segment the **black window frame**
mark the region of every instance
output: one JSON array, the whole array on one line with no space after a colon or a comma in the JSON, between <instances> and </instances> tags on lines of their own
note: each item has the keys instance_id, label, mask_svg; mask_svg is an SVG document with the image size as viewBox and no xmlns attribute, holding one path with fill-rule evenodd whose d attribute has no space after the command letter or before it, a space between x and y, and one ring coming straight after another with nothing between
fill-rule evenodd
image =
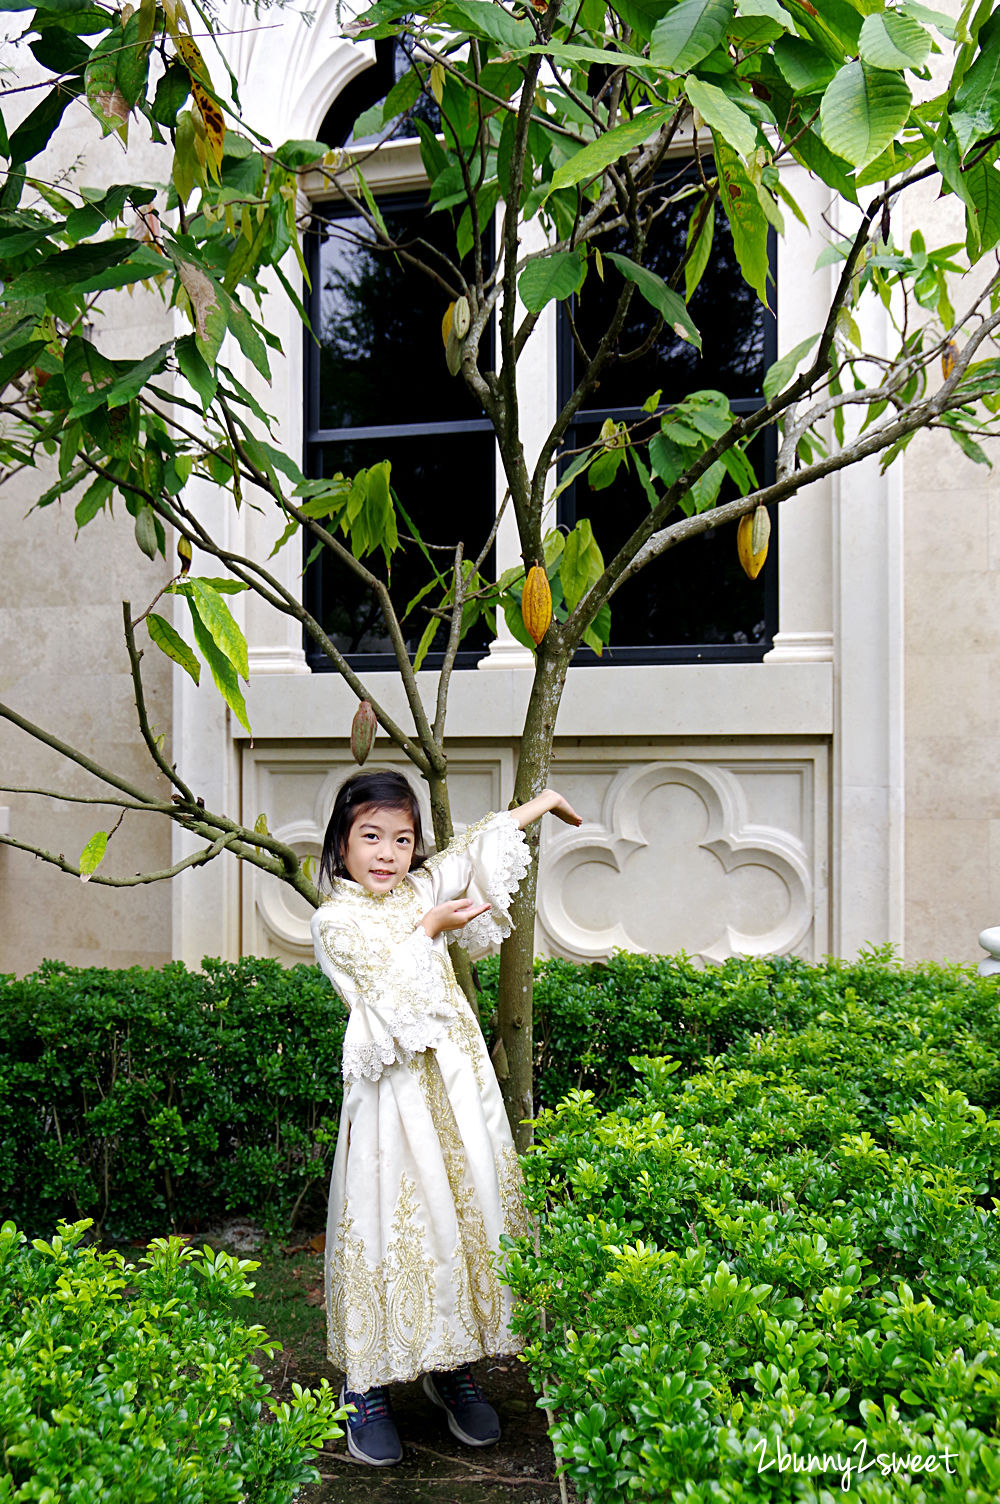
<instances>
[{"instance_id":1,"label":"black window frame","mask_svg":"<svg viewBox=\"0 0 1000 1504\"><path fill-rule=\"evenodd\" d=\"M308 479L321 476L323 450L340 442L433 438L464 433L493 433L493 425L487 417L411 423L392 423L345 428L320 427L320 346L306 330L303 349L303 396L304 400L303 473ZM355 212L346 200L330 199L314 205L306 241L306 258L310 283L308 310L311 325L315 326L320 292L320 240L317 223ZM318 620L322 619L323 583L321 569L324 560L322 555L304 570L303 605ZM422 184L411 189L397 188L379 196L379 205L385 212L427 204L427 188ZM378 672L398 668L395 652L345 653L346 662L360 672ZM313 672L332 672L335 668L309 635L304 633L306 662ZM475 668L489 648L459 649L453 664L456 670ZM493 516L496 510L496 461L494 449L488 477ZM440 669L444 660L444 651L427 652L421 668ZM303 560L304 564L313 546L309 533L303 536ZM487 346L492 354L492 321ZM491 552L495 563L495 541Z\"/></svg>"},{"instance_id":2,"label":"black window frame","mask_svg":"<svg viewBox=\"0 0 1000 1504\"><path fill-rule=\"evenodd\" d=\"M755 643L702 643L605 646L600 656L590 647L581 645L574 655L570 666L611 666L619 664L697 663L702 662L760 662L771 649L779 626L779 507L773 503L768 509L772 525L768 556L763 573L766 630L762 641ZM560 412L573 393L572 376L575 352L571 328L563 304L559 305L557 337L557 399ZM631 424L649 416L640 406L601 406L582 408L575 414L562 443L571 450L574 430L601 424L607 419ZM777 274L777 237L772 227L768 232L768 257L773 307L764 320L764 372L777 360L778 279ZM575 479L557 499L557 523L571 530L577 520L576 491L578 483ZM766 485L775 479L778 437L772 425L762 435L765 454L763 480ZM738 415L758 410L765 404L762 393L759 400L752 397L731 399L731 409ZM560 460L557 472L562 475L568 467L569 461ZM657 416L670 410L671 404L665 403L656 409Z\"/></svg>"}]
</instances>

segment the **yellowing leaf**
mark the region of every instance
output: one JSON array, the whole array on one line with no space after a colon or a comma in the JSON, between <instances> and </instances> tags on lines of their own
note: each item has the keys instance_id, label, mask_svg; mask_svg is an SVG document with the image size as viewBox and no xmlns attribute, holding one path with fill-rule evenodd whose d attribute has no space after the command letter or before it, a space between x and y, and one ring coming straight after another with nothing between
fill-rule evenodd
<instances>
[{"instance_id":1,"label":"yellowing leaf","mask_svg":"<svg viewBox=\"0 0 1000 1504\"><path fill-rule=\"evenodd\" d=\"M108 832L101 831L94 834L86 844L79 859L80 879L84 883L89 882L93 874L100 865L104 857L108 842Z\"/></svg>"}]
</instances>

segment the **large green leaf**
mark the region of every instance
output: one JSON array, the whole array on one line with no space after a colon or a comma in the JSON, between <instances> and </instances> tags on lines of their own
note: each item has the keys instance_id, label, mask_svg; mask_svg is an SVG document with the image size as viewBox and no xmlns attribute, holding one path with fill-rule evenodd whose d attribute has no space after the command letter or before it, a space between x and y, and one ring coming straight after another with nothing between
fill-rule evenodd
<instances>
[{"instance_id":1,"label":"large green leaf","mask_svg":"<svg viewBox=\"0 0 1000 1504\"><path fill-rule=\"evenodd\" d=\"M620 158L649 140L675 112L675 106L648 110L614 128L578 150L556 170L548 189L549 195L560 189L594 177Z\"/></svg>"},{"instance_id":2,"label":"large green leaf","mask_svg":"<svg viewBox=\"0 0 1000 1504\"><path fill-rule=\"evenodd\" d=\"M888 10L866 16L861 29L859 47L861 59L875 68L893 69L922 68L930 52L931 40L929 33L916 20L895 11Z\"/></svg>"},{"instance_id":3,"label":"large green leaf","mask_svg":"<svg viewBox=\"0 0 1000 1504\"><path fill-rule=\"evenodd\" d=\"M765 376L763 386L765 398L769 400L782 390L804 358L811 350L819 338L819 334L815 334L800 343L771 365Z\"/></svg>"},{"instance_id":4,"label":"large green leaf","mask_svg":"<svg viewBox=\"0 0 1000 1504\"><path fill-rule=\"evenodd\" d=\"M193 598L188 595L188 603L191 610L195 640L198 648L209 667L214 681L221 695L240 723L252 735L244 698L240 689L235 669L229 659L221 651L196 610Z\"/></svg>"},{"instance_id":5,"label":"large green leaf","mask_svg":"<svg viewBox=\"0 0 1000 1504\"><path fill-rule=\"evenodd\" d=\"M581 518L567 537L560 561L559 571L567 607L572 611L589 588L593 585L603 572L604 560L593 533L589 518Z\"/></svg>"},{"instance_id":6,"label":"large green leaf","mask_svg":"<svg viewBox=\"0 0 1000 1504\"><path fill-rule=\"evenodd\" d=\"M126 240L74 246L57 253L14 280L5 291L5 300L31 297L57 289L71 287L124 260L136 249L135 242Z\"/></svg>"},{"instance_id":7,"label":"large green leaf","mask_svg":"<svg viewBox=\"0 0 1000 1504\"><path fill-rule=\"evenodd\" d=\"M757 132L755 126L744 112L723 90L712 84L690 76L685 82L685 91L690 102L713 131L718 132L744 159L748 158L755 152L757 145Z\"/></svg>"},{"instance_id":8,"label":"large green leaf","mask_svg":"<svg viewBox=\"0 0 1000 1504\"><path fill-rule=\"evenodd\" d=\"M580 251L558 252L530 261L525 267L518 281L518 291L522 302L528 310L537 312L554 299L564 300L580 290L586 271L586 264Z\"/></svg>"},{"instance_id":9,"label":"large green leaf","mask_svg":"<svg viewBox=\"0 0 1000 1504\"><path fill-rule=\"evenodd\" d=\"M980 36L981 51L966 74L956 94L951 114L952 124L962 152L967 151L970 145L995 131L1000 121L1000 11L982 29Z\"/></svg>"},{"instance_id":10,"label":"large green leaf","mask_svg":"<svg viewBox=\"0 0 1000 1504\"><path fill-rule=\"evenodd\" d=\"M105 399L110 407L128 402L139 393L153 375L163 369L171 350L171 343L167 342L140 361L129 363L122 369L123 363L119 363L117 376Z\"/></svg>"},{"instance_id":11,"label":"large green leaf","mask_svg":"<svg viewBox=\"0 0 1000 1504\"><path fill-rule=\"evenodd\" d=\"M681 0L655 25L652 36L650 58L657 67L677 73L685 72L707 57L723 40L734 13L733 0Z\"/></svg>"},{"instance_id":12,"label":"large green leaf","mask_svg":"<svg viewBox=\"0 0 1000 1504\"><path fill-rule=\"evenodd\" d=\"M830 150L856 167L863 167L875 159L896 136L908 119L912 102L909 88L900 74L873 68L861 61L852 61L840 69L824 95L819 115L823 140Z\"/></svg>"},{"instance_id":13,"label":"large green leaf","mask_svg":"<svg viewBox=\"0 0 1000 1504\"><path fill-rule=\"evenodd\" d=\"M200 679L201 664L190 647L167 620L152 612L146 619L149 635L154 644L171 659L179 664L192 678L197 686Z\"/></svg>"},{"instance_id":14,"label":"large green leaf","mask_svg":"<svg viewBox=\"0 0 1000 1504\"><path fill-rule=\"evenodd\" d=\"M536 39L535 30L527 20L518 20L498 4L489 3L489 0L447 0L447 4L442 9L441 19L446 25L449 13L456 13L464 27L477 35L498 43L505 51L530 46Z\"/></svg>"},{"instance_id":15,"label":"large green leaf","mask_svg":"<svg viewBox=\"0 0 1000 1504\"><path fill-rule=\"evenodd\" d=\"M217 392L217 380L205 362L197 348L194 335L190 334L178 339L175 346L175 355L180 372L197 393L206 411L214 400Z\"/></svg>"},{"instance_id":16,"label":"large green leaf","mask_svg":"<svg viewBox=\"0 0 1000 1504\"><path fill-rule=\"evenodd\" d=\"M90 838L83 849L79 861L79 874L81 882L88 882L103 860L106 852L109 837L107 832L99 831Z\"/></svg>"},{"instance_id":17,"label":"large green leaf","mask_svg":"<svg viewBox=\"0 0 1000 1504\"><path fill-rule=\"evenodd\" d=\"M12 163L27 163L43 150L56 130L68 105L82 92L82 80L71 78L63 81L49 92L10 135L7 155Z\"/></svg>"},{"instance_id":18,"label":"large green leaf","mask_svg":"<svg viewBox=\"0 0 1000 1504\"><path fill-rule=\"evenodd\" d=\"M244 636L220 593L203 579L193 578L188 582L192 588L188 597L194 616L203 622L218 648L246 682L249 677L247 646Z\"/></svg>"},{"instance_id":19,"label":"large green leaf","mask_svg":"<svg viewBox=\"0 0 1000 1504\"><path fill-rule=\"evenodd\" d=\"M633 283L647 302L662 315L668 327L680 337L701 350L701 336L690 315L682 298L670 288L659 276L619 253L605 252L605 259L615 265L625 279Z\"/></svg>"},{"instance_id":20,"label":"large green leaf","mask_svg":"<svg viewBox=\"0 0 1000 1504\"><path fill-rule=\"evenodd\" d=\"M768 251L768 223L755 187L738 155L728 143L716 135L714 139L714 150L720 185L720 198L732 231L734 249L744 277L766 307L771 307L768 298L768 282L770 275Z\"/></svg>"},{"instance_id":21,"label":"large green leaf","mask_svg":"<svg viewBox=\"0 0 1000 1504\"><path fill-rule=\"evenodd\" d=\"M91 342L76 335L66 340L63 371L67 389L73 406L69 415L71 418L85 414L106 403L117 378L116 368Z\"/></svg>"},{"instance_id":22,"label":"large green leaf","mask_svg":"<svg viewBox=\"0 0 1000 1504\"><path fill-rule=\"evenodd\" d=\"M814 44L801 38L788 36L780 39L774 46L773 53L774 60L787 83L798 94L820 93L828 87L837 70L837 66L829 54Z\"/></svg>"}]
</instances>

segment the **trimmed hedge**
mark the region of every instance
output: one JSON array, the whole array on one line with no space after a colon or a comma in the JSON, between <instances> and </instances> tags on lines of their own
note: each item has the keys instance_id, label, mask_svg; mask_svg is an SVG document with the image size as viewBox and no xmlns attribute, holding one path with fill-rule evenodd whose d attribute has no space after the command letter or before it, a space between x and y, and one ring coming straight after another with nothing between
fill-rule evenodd
<instances>
[{"instance_id":1,"label":"trimmed hedge","mask_svg":"<svg viewBox=\"0 0 1000 1504\"><path fill-rule=\"evenodd\" d=\"M206 960L202 974L174 962L160 970L80 970L50 961L29 978L0 977L0 1213L31 1232L45 1235L58 1219L93 1218L104 1241L198 1228L223 1216L245 1213L275 1232L285 1232L295 1218L322 1221L342 1096L340 1061L346 1014L318 967L249 959L233 964ZM629 1056L670 1054L686 1074L768 1029L804 1030L830 1014L852 1029L856 1003L878 1009L868 1057L866 1096L884 1105L887 1071L897 1085L887 1111L906 1111L926 1073L988 1109L1000 1102L1000 1028L994 984L954 967L900 967L882 952L857 961L812 965L790 958L735 960L704 969L686 959L617 954L606 964L579 966L559 959L536 962L535 1023L536 1102L551 1108L572 1088L590 1090L603 1106L621 1102L635 1087ZM498 960L478 962L485 1032L495 1007ZM874 1132L882 1107L874 1107L863 1126Z\"/></svg>"},{"instance_id":2,"label":"trimmed hedge","mask_svg":"<svg viewBox=\"0 0 1000 1504\"><path fill-rule=\"evenodd\" d=\"M204 975L173 962L160 970L78 969L48 961L32 977L0 977L0 1210L27 1231L43 1233L60 1218L92 1218L106 1242L175 1229L196 1229L223 1215L246 1211L272 1231L284 1230L307 1207L318 1218L324 1205L342 1095L341 1046L347 1014L320 970L312 965L285 969L277 961L246 959L236 964L206 960Z\"/></svg>"},{"instance_id":3,"label":"trimmed hedge","mask_svg":"<svg viewBox=\"0 0 1000 1504\"><path fill-rule=\"evenodd\" d=\"M581 1089L538 1117L536 1144L525 1160L530 1202L539 1219L539 1242L520 1241L508 1269L533 1382L557 1414L553 1445L581 1496L592 1504L669 1499L690 1504L747 1504L789 1498L826 1504L845 1495L875 1503L994 1504L1000 1490L1000 1115L983 1110L1000 1096L997 987L957 968L903 968L872 957L860 964L739 963L704 974L720 1002L735 994L743 1024L759 1004L793 1018L733 1039L726 1053L699 1061L632 1056L632 1094L610 1111Z\"/></svg>"}]
</instances>

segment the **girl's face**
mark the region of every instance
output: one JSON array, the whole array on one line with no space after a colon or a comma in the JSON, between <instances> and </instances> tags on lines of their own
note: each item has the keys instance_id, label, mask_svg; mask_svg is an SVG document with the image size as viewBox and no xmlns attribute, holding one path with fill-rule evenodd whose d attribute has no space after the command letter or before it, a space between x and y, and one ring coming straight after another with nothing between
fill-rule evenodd
<instances>
[{"instance_id":1,"label":"girl's face","mask_svg":"<svg viewBox=\"0 0 1000 1504\"><path fill-rule=\"evenodd\" d=\"M358 812L350 831L343 862L351 878L372 893L387 893L402 881L409 869L414 850L415 836L412 818L407 810L367 806Z\"/></svg>"}]
</instances>

